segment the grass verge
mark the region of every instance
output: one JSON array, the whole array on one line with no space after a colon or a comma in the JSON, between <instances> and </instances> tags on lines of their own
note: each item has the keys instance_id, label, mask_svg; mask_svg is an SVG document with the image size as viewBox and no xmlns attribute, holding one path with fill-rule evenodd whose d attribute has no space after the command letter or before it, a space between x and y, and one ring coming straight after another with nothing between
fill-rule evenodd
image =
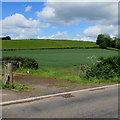
<instances>
[{"instance_id":1,"label":"grass verge","mask_svg":"<svg viewBox=\"0 0 120 120\"><path fill-rule=\"evenodd\" d=\"M21 84L15 83L8 83L8 82L4 85L3 83L2 85L2 80L0 80L0 88L6 89L5 88L17 91L21 92L24 91L28 91L33 89L35 88L31 88Z\"/></svg>"},{"instance_id":2,"label":"grass verge","mask_svg":"<svg viewBox=\"0 0 120 120\"><path fill-rule=\"evenodd\" d=\"M120 81L118 77L111 78L106 80L107 79L98 79L94 77L95 78L90 78L88 79L84 77L84 70L82 73L82 71L80 72L77 67L72 67L74 68L66 69L61 69L57 70L53 69L42 69L38 70L26 69L22 69L24 68L19 69L15 72L20 73L31 75L35 75L44 77L51 78L62 81L66 81L76 83L80 83L84 85L100 84L103 83L120 83Z\"/></svg>"}]
</instances>

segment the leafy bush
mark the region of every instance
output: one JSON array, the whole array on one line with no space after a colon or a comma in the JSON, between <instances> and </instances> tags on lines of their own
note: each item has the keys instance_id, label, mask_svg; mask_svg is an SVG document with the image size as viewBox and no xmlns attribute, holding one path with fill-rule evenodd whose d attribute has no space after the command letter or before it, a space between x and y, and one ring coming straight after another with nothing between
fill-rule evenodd
<instances>
[{"instance_id":1,"label":"leafy bush","mask_svg":"<svg viewBox=\"0 0 120 120\"><path fill-rule=\"evenodd\" d=\"M25 57L21 57L14 56L10 57L4 57L3 56L2 61L6 61L4 62L7 63L10 61L13 61L13 70L15 70L19 68L19 63L20 61L20 66L24 68L38 69L39 67L38 62L37 64L36 60L29 58Z\"/></svg>"},{"instance_id":2,"label":"leafy bush","mask_svg":"<svg viewBox=\"0 0 120 120\"><path fill-rule=\"evenodd\" d=\"M99 58L98 62L92 67L87 70L86 73L87 78L94 77L98 78L101 79L99 78L107 79L115 77L120 77L120 66L119 68L120 64L120 56L112 56L114 57L102 58L104 57Z\"/></svg>"}]
</instances>

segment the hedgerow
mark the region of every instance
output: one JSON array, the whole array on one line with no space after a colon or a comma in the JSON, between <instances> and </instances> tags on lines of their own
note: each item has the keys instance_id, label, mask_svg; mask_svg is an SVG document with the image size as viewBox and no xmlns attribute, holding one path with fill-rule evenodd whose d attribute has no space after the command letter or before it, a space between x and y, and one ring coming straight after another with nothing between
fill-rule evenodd
<instances>
[{"instance_id":1,"label":"hedgerow","mask_svg":"<svg viewBox=\"0 0 120 120\"><path fill-rule=\"evenodd\" d=\"M94 77L98 78L99 79L104 78L102 79L107 79L115 77L120 77L120 56L115 56L106 58L103 57L99 58L96 64L94 65L86 71L86 76L87 78Z\"/></svg>"},{"instance_id":2,"label":"hedgerow","mask_svg":"<svg viewBox=\"0 0 120 120\"><path fill-rule=\"evenodd\" d=\"M22 57L12 56L7 56L9 57L4 57L3 56L2 61L5 61L5 63L12 62L13 64L12 68L13 66L13 70L15 70L19 68L19 67L27 68L36 69L34 70L39 69L39 65L38 65L37 61L31 58L26 57ZM20 66L19 65L20 62Z\"/></svg>"}]
</instances>

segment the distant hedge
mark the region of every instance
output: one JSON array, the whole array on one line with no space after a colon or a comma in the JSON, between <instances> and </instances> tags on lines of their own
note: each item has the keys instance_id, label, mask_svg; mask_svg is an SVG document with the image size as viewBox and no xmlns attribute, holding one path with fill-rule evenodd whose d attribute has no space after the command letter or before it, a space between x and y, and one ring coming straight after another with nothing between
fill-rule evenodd
<instances>
[{"instance_id":1,"label":"distant hedge","mask_svg":"<svg viewBox=\"0 0 120 120\"><path fill-rule=\"evenodd\" d=\"M11 57L7 56L9 57L4 57L3 56L2 61L6 61L4 62L7 63L11 61L16 61L14 62L13 63L13 70L15 70L19 68L19 61L21 63L20 66L24 68L38 69L39 69L39 66L36 60L26 57L21 57L13 56Z\"/></svg>"}]
</instances>

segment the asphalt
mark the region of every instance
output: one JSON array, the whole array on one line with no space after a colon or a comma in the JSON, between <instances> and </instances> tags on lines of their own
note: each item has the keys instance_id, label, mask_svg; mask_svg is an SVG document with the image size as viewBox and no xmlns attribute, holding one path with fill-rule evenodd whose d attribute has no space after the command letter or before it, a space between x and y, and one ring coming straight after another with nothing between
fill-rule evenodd
<instances>
[{"instance_id":1,"label":"asphalt","mask_svg":"<svg viewBox=\"0 0 120 120\"><path fill-rule=\"evenodd\" d=\"M16 104L5 106L2 107L2 117L5 118L118 118L118 86L110 86L112 87L107 87L99 89L92 89L76 92L74 92L70 94L57 96L39 100L37 101L24 103L20 104Z\"/></svg>"},{"instance_id":2,"label":"asphalt","mask_svg":"<svg viewBox=\"0 0 120 120\"><path fill-rule=\"evenodd\" d=\"M104 86L109 85L114 85L112 84L104 84L88 85L82 85L71 87L59 87L61 88L54 86L55 87L50 86L48 87L44 87L44 86L40 84L36 85L40 87L29 91L21 92L19 92L15 90L4 89L0 90L3 92L0 93L1 95L0 94L0 99L2 99L2 102L5 102L18 100L31 98L35 97L48 95L62 93L71 91L75 91L84 89L88 89L91 88ZM32 85L32 88L34 88L37 86L33 87Z\"/></svg>"}]
</instances>

